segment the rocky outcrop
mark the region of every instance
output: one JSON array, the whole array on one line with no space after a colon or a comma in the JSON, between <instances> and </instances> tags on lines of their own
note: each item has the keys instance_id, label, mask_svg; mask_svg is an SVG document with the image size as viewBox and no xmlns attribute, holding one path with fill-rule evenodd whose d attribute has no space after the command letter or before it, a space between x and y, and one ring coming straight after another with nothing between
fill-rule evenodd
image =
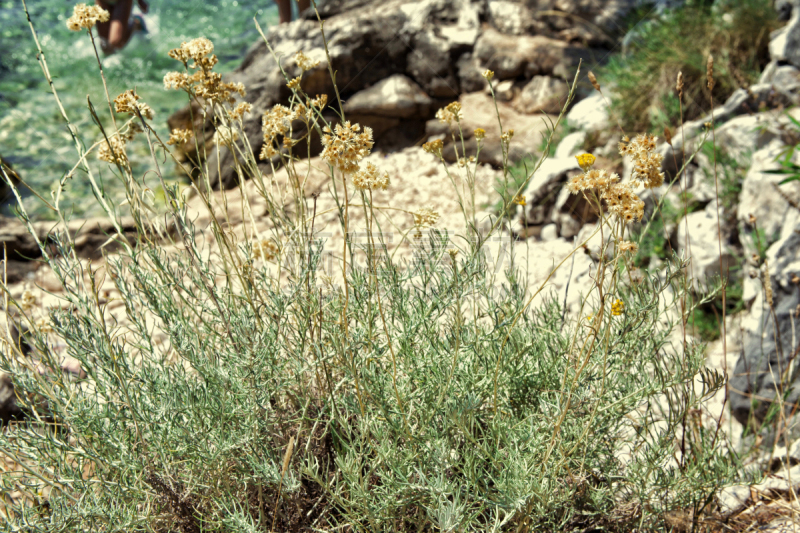
<instances>
[{"instance_id":1,"label":"rocky outcrop","mask_svg":"<svg viewBox=\"0 0 800 533\"><path fill-rule=\"evenodd\" d=\"M719 208L716 201L709 202L704 210L690 213L679 222L677 229L678 252L683 256L691 258L687 273L691 279L696 290L703 292L718 278L728 276L732 268L738 264L734 247L738 242L734 240L730 227L725 224L725 214L723 209ZM721 225L717 222L721 222L722 232L718 231Z\"/></svg>"},{"instance_id":2,"label":"rocky outcrop","mask_svg":"<svg viewBox=\"0 0 800 533\"><path fill-rule=\"evenodd\" d=\"M560 112L578 64L595 64L605 58L617 25L634 6L634 0L608 2L558 0L532 3L490 2L483 0L390 0L386 2L340 0L323 5L328 54L324 49L318 21L312 12L305 13L300 20L271 29L268 40L290 79L303 73L291 58L298 50L320 63L302 76L301 88L308 95L327 94L329 105L339 107L328 70L328 57L335 72L347 119L369 125L374 131L377 150L391 151L410 146L431 133L425 125L439 108L463 95L482 91L488 85L481 72L492 69L498 82L507 81L508 90L501 91L516 110L529 114ZM291 94L277 61L262 41L251 48L239 68L228 76L230 81L242 82L248 90L246 98L259 113L287 100ZM210 187L234 188L239 182L229 149L213 147L209 151ZM187 108L170 117L170 128L194 127L206 131L206 147L214 128L210 120L204 124L200 110ZM255 153L259 153L262 142L260 113L245 117L243 130ZM483 160L496 165L502 162L499 151L486 147ZM186 159L195 162L198 158L192 145L183 147ZM512 155L512 161L528 154L534 147L530 145ZM332 123L340 119L331 109L324 114ZM313 142L311 156L319 154L319 142ZM301 128L294 132L298 138L307 133ZM581 85L581 96L587 93L585 86ZM263 171L270 165L263 161Z\"/></svg>"},{"instance_id":3,"label":"rocky outcrop","mask_svg":"<svg viewBox=\"0 0 800 533\"><path fill-rule=\"evenodd\" d=\"M27 226L19 219L8 217L0 217L0 244L5 247L8 261L9 284L24 279L26 274L34 272L38 266L36 260L43 257L36 239L47 246L54 240L57 232L63 231L63 227L55 222L37 222L33 224L36 238L30 233ZM116 231L113 224L103 216L94 218L73 220L68 223L68 229L75 247L75 252L79 258L94 259L102 257L103 252L112 253L120 247L119 242L114 238ZM118 222L129 242L135 244L137 235L134 220L130 217L121 217ZM49 253L57 253L52 246Z\"/></svg>"},{"instance_id":4,"label":"rocky outcrop","mask_svg":"<svg viewBox=\"0 0 800 533\"><path fill-rule=\"evenodd\" d=\"M558 114L566 103L569 92L569 87L566 82L561 79L548 76L537 76L532 77L531 81L522 88L517 108L524 113L541 113Z\"/></svg>"},{"instance_id":5,"label":"rocky outcrop","mask_svg":"<svg viewBox=\"0 0 800 533\"><path fill-rule=\"evenodd\" d=\"M800 223L783 238L771 246L767 254L770 273L770 280L772 306L765 290L763 296L766 303L760 312L757 330L748 333L742 351L730 380L732 414L741 424L747 424L752 416L757 422L763 421L770 406L778 394L783 395L787 414L792 412L800 402L800 389L797 385L798 372L797 359L800 348L797 332L800 301L800 252Z\"/></svg>"},{"instance_id":6,"label":"rocky outcrop","mask_svg":"<svg viewBox=\"0 0 800 533\"><path fill-rule=\"evenodd\" d=\"M25 224L16 218L6 217L0 217L0 241L5 248L8 260L13 261L29 261L41 257L41 252L35 238L29 232Z\"/></svg>"},{"instance_id":7,"label":"rocky outcrop","mask_svg":"<svg viewBox=\"0 0 800 533\"><path fill-rule=\"evenodd\" d=\"M773 140L770 144L753 154L751 167L743 180L738 217L740 240L748 256L758 252L758 247L765 248L780 238L788 236L800 221L800 182L792 182L782 185L778 185L786 176L767 172L779 168L777 160L785 147L779 140Z\"/></svg>"},{"instance_id":8,"label":"rocky outcrop","mask_svg":"<svg viewBox=\"0 0 800 533\"><path fill-rule=\"evenodd\" d=\"M526 35L519 36L505 35L493 29L484 31L475 46L475 56L488 68L495 72L495 76L501 80L523 77L528 80L536 76L558 76L564 79L571 79L580 60L590 60L590 53L586 48L570 45L562 41L539 35L530 36Z\"/></svg>"}]
</instances>

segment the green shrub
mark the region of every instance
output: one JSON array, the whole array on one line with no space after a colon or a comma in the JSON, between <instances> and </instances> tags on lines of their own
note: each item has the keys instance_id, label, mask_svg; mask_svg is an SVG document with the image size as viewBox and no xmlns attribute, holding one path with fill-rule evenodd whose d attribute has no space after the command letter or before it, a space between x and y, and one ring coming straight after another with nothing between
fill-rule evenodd
<instances>
[{"instance_id":1,"label":"green shrub","mask_svg":"<svg viewBox=\"0 0 800 533\"><path fill-rule=\"evenodd\" d=\"M778 28L777 16L770 0L738 0L734 2L716 2L712 5L702 2L692 3L659 16L649 9L636 17L635 34L624 53L611 58L609 63L601 72L601 77L615 87L612 112L627 131L647 131L660 135L666 125L673 129L680 124L680 106L675 88L678 72L684 76L683 119L690 120L701 117L710 110L710 94L705 81L708 55L713 55L715 84L713 94L715 105L723 103L734 90L754 83L769 60L768 49L770 31Z\"/></svg>"},{"instance_id":2,"label":"green shrub","mask_svg":"<svg viewBox=\"0 0 800 533\"><path fill-rule=\"evenodd\" d=\"M290 180L295 210L269 209L275 231L269 239L233 243L220 218L213 214L209 228L195 228L177 187L162 184L173 244L163 247L140 196L144 186L124 158L124 139L140 123L153 154L153 172L158 176L158 155L170 149L157 136L139 101L118 97L132 117L88 152L76 141L80 160L98 147L128 191L128 208L139 230L135 240L117 227L118 254L106 258L106 270L124 302L128 324L115 326L106 316L96 272L76 257L70 235L57 233L41 253L63 284L65 303L39 323L15 300L31 332L28 337L54 378L43 379L32 362L7 347L0 366L27 395L19 398L35 416L27 423L15 423L0 434L0 453L21 469L3 473L2 493L18 491L30 498L4 507L10 529L30 531L468 531L671 530L668 518L677 514L699 524L720 487L737 480L738 455L727 452L718 426L694 416L705 400L723 387L724 375L706 368L702 344L670 345L675 322L670 312L686 294L681 263L666 261L663 270L628 284L623 277L627 257L619 251L607 256L626 236L626 218L605 212L595 194L585 189L586 200L597 201L604 230L595 288L583 297L579 316L568 317L553 296L532 307L544 287L526 287L513 264L505 270L506 282L496 285L484 247L499 222L485 235L472 228L455 243L446 234L431 230L415 263L394 262L382 241L344 242L341 287L320 274L322 245L310 237L314 205L299 179ZM354 173L355 157L335 148L324 152L338 204L343 235L348 235L348 209L362 208L369 223L378 223L369 192L381 179ZM271 207L280 205L256 169L256 155L221 127L242 128L226 98L206 99L204 110L215 117L219 141L240 149L237 165ZM74 382L61 373L53 339L61 339L89 376ZM295 86L291 114L302 100L309 127L329 127L310 98ZM197 39L178 51L202 63L211 44ZM97 199L113 221L120 206L109 206L86 166ZM467 227L474 221L474 196L459 197ZM504 201L503 214L539 167L533 167ZM201 231L214 237L218 252L210 256L196 237ZM16 187L8 177L24 222L30 223ZM281 146L281 137L268 128L267 146ZM265 259L277 263L280 278L257 262ZM466 164L468 190L474 190L474 167ZM294 161L290 152L283 160L294 179ZM423 147L441 159L441 143ZM445 111L456 121L461 109L451 104ZM358 268L352 266L357 256L371 258ZM553 271L583 249L578 245ZM194 99L200 89L189 85L186 93ZM163 331L168 342L158 342L154 330ZM370 150L358 133L358 150ZM52 209L66 222L56 199ZM339 142L327 132L326 147Z\"/></svg>"}]
</instances>

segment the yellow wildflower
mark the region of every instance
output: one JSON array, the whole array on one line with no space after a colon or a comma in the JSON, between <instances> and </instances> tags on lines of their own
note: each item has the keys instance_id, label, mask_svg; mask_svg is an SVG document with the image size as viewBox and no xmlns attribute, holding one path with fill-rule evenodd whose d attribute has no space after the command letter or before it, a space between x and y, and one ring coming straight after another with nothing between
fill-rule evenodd
<instances>
[{"instance_id":1,"label":"yellow wildflower","mask_svg":"<svg viewBox=\"0 0 800 533\"><path fill-rule=\"evenodd\" d=\"M622 314L624 312L625 306L624 302L620 299L617 299L612 305L612 315L614 316L618 316Z\"/></svg>"},{"instance_id":2,"label":"yellow wildflower","mask_svg":"<svg viewBox=\"0 0 800 533\"><path fill-rule=\"evenodd\" d=\"M301 76L299 76L287 82L287 87L290 89L295 90L300 88L300 86Z\"/></svg>"},{"instance_id":3,"label":"yellow wildflower","mask_svg":"<svg viewBox=\"0 0 800 533\"><path fill-rule=\"evenodd\" d=\"M423 146L423 150L428 153L441 157L443 148L443 141L440 139L436 139L436 140L424 143Z\"/></svg>"},{"instance_id":4,"label":"yellow wildflower","mask_svg":"<svg viewBox=\"0 0 800 533\"><path fill-rule=\"evenodd\" d=\"M457 101L449 104L445 107L438 110L436 116L440 121L440 122L449 124L453 122L460 122L463 118L463 114L461 104Z\"/></svg>"},{"instance_id":5,"label":"yellow wildflower","mask_svg":"<svg viewBox=\"0 0 800 533\"><path fill-rule=\"evenodd\" d=\"M596 160L595 156L591 154L585 153L574 157L576 157L579 165L584 172L587 172L594 164Z\"/></svg>"}]
</instances>

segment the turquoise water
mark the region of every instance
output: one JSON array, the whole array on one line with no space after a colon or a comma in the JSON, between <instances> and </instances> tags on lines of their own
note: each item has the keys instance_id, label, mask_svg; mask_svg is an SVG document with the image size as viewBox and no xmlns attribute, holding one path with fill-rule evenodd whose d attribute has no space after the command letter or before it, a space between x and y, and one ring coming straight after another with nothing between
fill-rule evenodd
<instances>
[{"instance_id":1,"label":"turquoise water","mask_svg":"<svg viewBox=\"0 0 800 533\"><path fill-rule=\"evenodd\" d=\"M167 56L168 51L193 38L203 36L213 40L219 61L216 71L225 72L237 67L246 49L260 38L253 22L255 16L264 30L278 23L277 8L272 0L216 0L201 2L183 2L175 0L151 0L149 13L145 17L149 34L134 36L123 51L102 59L111 98L132 87L155 111L154 124L160 135L168 136L166 121L169 115L187 102L185 93L164 90L162 80L166 72L177 69L181 65ZM37 192L49 200L55 183L78 162L76 151L37 61L36 49L20 0L0 0L0 153ZM29 0L27 4L57 90L72 123L78 126L82 142L87 147L101 138L100 129L93 123L87 107L87 94L105 125L111 122L91 43L85 32L70 32L65 25L76 2L60 0ZM76 216L101 214L85 175L78 172L70 181L62 199L62 208ZM144 137L138 137L127 147L134 172L156 191L156 177L145 172L153 167ZM108 165L91 156L90 165L101 180L108 196L118 203L123 199L122 188ZM26 194L25 206L34 219L54 218L52 212L32 194ZM168 161L161 166L169 178L178 179L173 164ZM4 208L7 213L13 208L7 203Z\"/></svg>"}]
</instances>

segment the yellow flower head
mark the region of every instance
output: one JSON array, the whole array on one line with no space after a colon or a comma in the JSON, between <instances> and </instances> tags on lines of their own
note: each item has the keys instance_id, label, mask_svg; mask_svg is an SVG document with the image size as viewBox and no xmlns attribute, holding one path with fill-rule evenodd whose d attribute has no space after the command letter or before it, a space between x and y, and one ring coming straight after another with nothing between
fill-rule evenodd
<instances>
[{"instance_id":1,"label":"yellow flower head","mask_svg":"<svg viewBox=\"0 0 800 533\"><path fill-rule=\"evenodd\" d=\"M479 142L483 140L485 137L486 131L482 128L476 128L474 131L474 135L475 139Z\"/></svg>"},{"instance_id":2,"label":"yellow flower head","mask_svg":"<svg viewBox=\"0 0 800 533\"><path fill-rule=\"evenodd\" d=\"M612 305L612 314L613 316L617 316L621 315L624 311L625 307L625 305L623 301L619 299L617 299Z\"/></svg>"},{"instance_id":3,"label":"yellow flower head","mask_svg":"<svg viewBox=\"0 0 800 533\"><path fill-rule=\"evenodd\" d=\"M287 82L287 87L290 89L298 89L300 88L301 76L299 76Z\"/></svg>"},{"instance_id":4,"label":"yellow flower head","mask_svg":"<svg viewBox=\"0 0 800 533\"><path fill-rule=\"evenodd\" d=\"M519 205L524 206L526 205L526 200L524 195L518 195L514 197L513 202Z\"/></svg>"},{"instance_id":5,"label":"yellow flower head","mask_svg":"<svg viewBox=\"0 0 800 533\"><path fill-rule=\"evenodd\" d=\"M579 165L585 173L587 171L595 164L596 158L592 154L585 153L574 157L576 157Z\"/></svg>"},{"instance_id":6,"label":"yellow flower head","mask_svg":"<svg viewBox=\"0 0 800 533\"><path fill-rule=\"evenodd\" d=\"M436 139L436 140L424 143L422 148L425 152L441 157L443 148L443 141L440 139Z\"/></svg>"}]
</instances>

